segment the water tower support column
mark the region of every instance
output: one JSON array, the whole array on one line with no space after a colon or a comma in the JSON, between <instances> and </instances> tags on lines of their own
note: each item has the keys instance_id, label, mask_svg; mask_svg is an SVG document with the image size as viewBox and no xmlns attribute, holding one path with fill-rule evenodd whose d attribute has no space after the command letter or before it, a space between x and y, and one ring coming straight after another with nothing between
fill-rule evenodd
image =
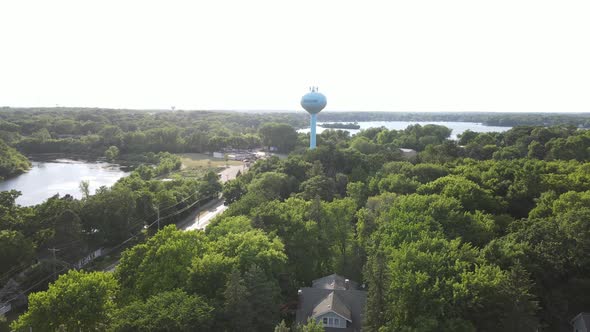
<instances>
[{"instance_id":1,"label":"water tower support column","mask_svg":"<svg viewBox=\"0 0 590 332\"><path fill-rule=\"evenodd\" d=\"M316 128L317 114L311 114L310 127L310 149L315 149L316 147Z\"/></svg>"},{"instance_id":2,"label":"water tower support column","mask_svg":"<svg viewBox=\"0 0 590 332\"><path fill-rule=\"evenodd\" d=\"M317 91L317 87L310 88L310 92L304 95L301 100L301 105L310 115L310 150L316 149L316 130L317 114L324 109L327 103L326 97L322 94Z\"/></svg>"}]
</instances>

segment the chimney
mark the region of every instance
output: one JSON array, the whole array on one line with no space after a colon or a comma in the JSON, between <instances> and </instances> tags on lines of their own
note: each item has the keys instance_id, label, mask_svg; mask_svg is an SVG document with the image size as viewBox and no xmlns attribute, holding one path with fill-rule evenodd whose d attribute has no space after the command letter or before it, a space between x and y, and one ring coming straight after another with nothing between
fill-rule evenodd
<instances>
[{"instance_id":1,"label":"chimney","mask_svg":"<svg viewBox=\"0 0 590 332\"><path fill-rule=\"evenodd\" d=\"M350 286L350 281L349 279L345 279L345 289L348 290Z\"/></svg>"}]
</instances>

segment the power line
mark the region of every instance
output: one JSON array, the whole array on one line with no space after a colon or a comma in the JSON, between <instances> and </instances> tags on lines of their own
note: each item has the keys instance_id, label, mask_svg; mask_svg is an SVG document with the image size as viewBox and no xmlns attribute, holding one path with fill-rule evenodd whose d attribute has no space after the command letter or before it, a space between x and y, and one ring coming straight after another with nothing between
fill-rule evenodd
<instances>
[{"instance_id":1,"label":"power line","mask_svg":"<svg viewBox=\"0 0 590 332\"><path fill-rule=\"evenodd\" d=\"M52 266L53 264L53 268L54 272L53 271L54 278L55 280L56 268L55 262L57 261L56 256L56 252L59 251L60 251L60 249L56 249L55 247L53 248L48 248L48 250L52 252L53 256L53 261L54 259Z\"/></svg>"},{"instance_id":2,"label":"power line","mask_svg":"<svg viewBox=\"0 0 590 332\"><path fill-rule=\"evenodd\" d=\"M53 274L51 274L42 279L38 282L34 284L25 290L18 293L19 294L10 299L4 302L5 303L9 303L17 298L22 295L26 295L26 293L33 289L40 284L46 280L53 276ZM65 267L59 271L57 272L60 273L68 269Z\"/></svg>"},{"instance_id":3,"label":"power line","mask_svg":"<svg viewBox=\"0 0 590 332\"><path fill-rule=\"evenodd\" d=\"M160 208L158 207L156 207L157 211L157 218L158 230L160 230Z\"/></svg>"},{"instance_id":4,"label":"power line","mask_svg":"<svg viewBox=\"0 0 590 332\"><path fill-rule=\"evenodd\" d=\"M62 249L66 248L75 243L81 242L83 240L81 239L77 239L79 240L75 240L61 245L63 246L58 247L58 249Z\"/></svg>"},{"instance_id":5,"label":"power line","mask_svg":"<svg viewBox=\"0 0 590 332\"><path fill-rule=\"evenodd\" d=\"M146 225L135 234L132 235L132 236L115 246L110 248L111 251L120 247L124 244L136 238L140 234L143 229L149 229L160 221L175 216L184 212L198 203L204 200L210 198L208 197L204 198L202 198L191 203L191 204L184 208L180 210L168 215L155 220L149 224Z\"/></svg>"},{"instance_id":6,"label":"power line","mask_svg":"<svg viewBox=\"0 0 590 332\"><path fill-rule=\"evenodd\" d=\"M162 220L176 215L180 214L194 206L195 204L200 202L201 201L205 199L205 198L201 199L200 199L192 203L188 206L174 213L164 217L160 218L160 220Z\"/></svg>"},{"instance_id":7,"label":"power line","mask_svg":"<svg viewBox=\"0 0 590 332\"><path fill-rule=\"evenodd\" d=\"M21 272L25 269L29 267L30 265L23 263L20 264L15 266L0 276L0 280L2 280L9 276L9 274L11 278L15 275Z\"/></svg>"},{"instance_id":8,"label":"power line","mask_svg":"<svg viewBox=\"0 0 590 332\"><path fill-rule=\"evenodd\" d=\"M160 212L164 211L168 209L176 206L181 204L182 203L186 201L191 197L198 193L198 191L195 191L194 193L190 195L178 202L172 205L162 208L160 208ZM149 216L153 216L155 214L153 213Z\"/></svg>"},{"instance_id":9,"label":"power line","mask_svg":"<svg viewBox=\"0 0 590 332\"><path fill-rule=\"evenodd\" d=\"M15 296L4 303L9 303L17 298L22 295L26 295L26 293L33 289L48 279L55 276L60 273L69 269L68 267L63 267L61 270L57 271L55 262L57 262L56 252L62 250L54 247L55 248L48 248L48 250L52 252L54 260L53 267L54 270L52 274L50 274L34 284L25 290L20 292ZM196 200L186 207L176 212L161 218L157 219L144 228L148 229L161 220L169 218L179 214L187 210L205 199L210 198L208 197ZM129 238L114 247L110 248L112 250L116 249L132 240L137 237L141 233L136 233ZM60 260L60 262L70 265L69 263ZM73 243L79 241L79 240L70 242Z\"/></svg>"}]
</instances>

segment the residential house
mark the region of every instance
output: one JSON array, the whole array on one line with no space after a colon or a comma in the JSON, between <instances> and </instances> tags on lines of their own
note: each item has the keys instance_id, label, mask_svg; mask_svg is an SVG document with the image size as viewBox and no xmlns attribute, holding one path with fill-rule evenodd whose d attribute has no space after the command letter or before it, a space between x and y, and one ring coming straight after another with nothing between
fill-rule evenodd
<instances>
[{"instance_id":1,"label":"residential house","mask_svg":"<svg viewBox=\"0 0 590 332\"><path fill-rule=\"evenodd\" d=\"M366 299L366 291L360 289L357 283L336 274L313 280L312 287L303 288L299 290L299 303L296 315L296 323L301 324L305 324L310 316L324 326L325 331L344 332L352 332L361 331L364 310Z\"/></svg>"}]
</instances>

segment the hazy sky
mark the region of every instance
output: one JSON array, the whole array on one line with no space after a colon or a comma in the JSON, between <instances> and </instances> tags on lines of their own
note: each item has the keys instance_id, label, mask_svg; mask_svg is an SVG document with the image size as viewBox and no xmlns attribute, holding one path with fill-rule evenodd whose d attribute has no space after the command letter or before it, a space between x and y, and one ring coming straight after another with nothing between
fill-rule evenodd
<instances>
[{"instance_id":1,"label":"hazy sky","mask_svg":"<svg viewBox=\"0 0 590 332\"><path fill-rule=\"evenodd\" d=\"M130 108L225 109L300 110L299 101L310 85L317 85L328 98L328 110L407 111L590 111L590 1L493 0L323 1L244 0L170 1L0 0L0 106L87 106Z\"/></svg>"}]
</instances>

